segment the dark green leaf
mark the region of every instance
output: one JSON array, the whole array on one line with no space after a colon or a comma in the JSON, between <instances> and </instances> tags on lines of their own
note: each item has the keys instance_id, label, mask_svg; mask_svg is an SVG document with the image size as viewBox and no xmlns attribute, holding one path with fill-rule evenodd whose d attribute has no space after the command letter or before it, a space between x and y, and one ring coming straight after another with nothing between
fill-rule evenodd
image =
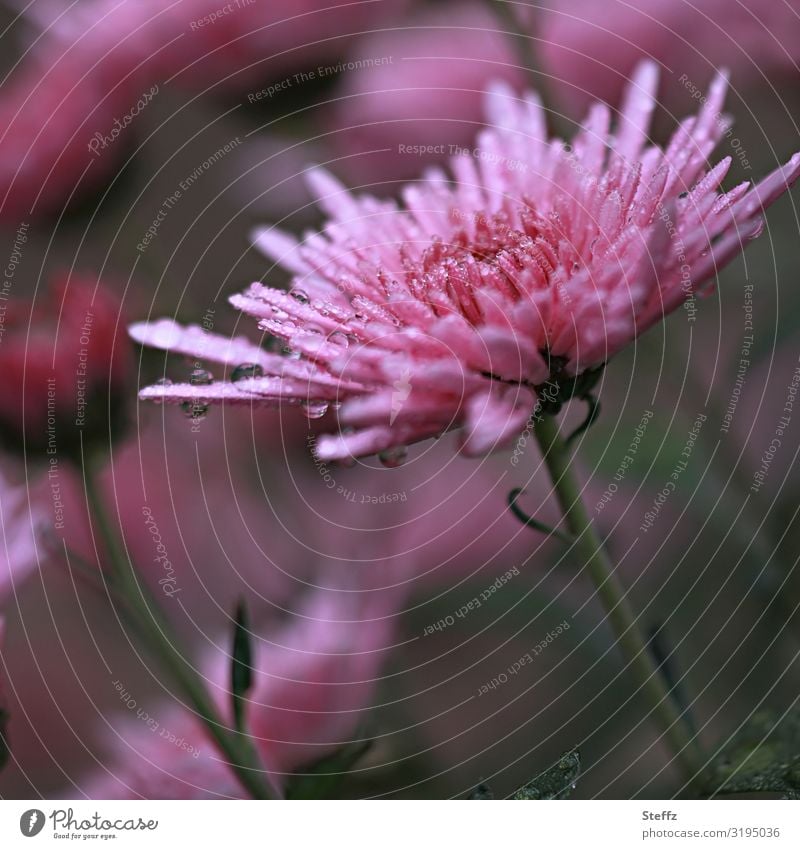
<instances>
[{"instance_id":1,"label":"dark green leaf","mask_svg":"<svg viewBox=\"0 0 800 849\"><path fill-rule=\"evenodd\" d=\"M579 750L575 749L564 754L556 764L519 789L511 798L515 800L541 800L566 798L574 788L580 773L581 766Z\"/></svg>"},{"instance_id":2,"label":"dark green leaf","mask_svg":"<svg viewBox=\"0 0 800 849\"><path fill-rule=\"evenodd\" d=\"M245 604L241 601L236 608L232 649L231 680L231 689L235 727L240 732L244 730L244 698L252 687L253 679L253 661L248 620Z\"/></svg>"},{"instance_id":3,"label":"dark green leaf","mask_svg":"<svg viewBox=\"0 0 800 849\"><path fill-rule=\"evenodd\" d=\"M709 788L712 793L732 794L781 793L785 798L800 799L800 710L796 710L781 720L776 719L775 715L767 711L757 714L714 759L709 774Z\"/></svg>"},{"instance_id":4,"label":"dark green leaf","mask_svg":"<svg viewBox=\"0 0 800 849\"><path fill-rule=\"evenodd\" d=\"M318 799L329 798L345 776L368 751L372 746L372 740L360 740L348 744L331 755L316 762L304 774L295 776L289 781L285 796L290 799Z\"/></svg>"}]
</instances>

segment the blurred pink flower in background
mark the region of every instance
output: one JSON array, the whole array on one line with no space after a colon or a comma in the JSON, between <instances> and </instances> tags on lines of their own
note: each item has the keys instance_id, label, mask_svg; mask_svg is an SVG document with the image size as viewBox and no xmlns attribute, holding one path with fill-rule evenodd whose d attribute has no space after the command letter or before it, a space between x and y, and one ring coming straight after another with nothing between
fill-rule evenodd
<instances>
[{"instance_id":1,"label":"blurred pink flower in background","mask_svg":"<svg viewBox=\"0 0 800 849\"><path fill-rule=\"evenodd\" d=\"M142 579L197 655L225 704L226 658L207 644L227 645L230 613L241 598L248 602L261 673L252 694L252 724L264 738L264 757L276 772L290 771L352 735L374 690L370 683L391 642L392 617L473 579L488 587L497 574L523 566L535 550L529 531L510 515L505 505L508 465L468 462L439 445L397 470L364 467L327 469L295 454L313 435L313 420L300 440L298 421L289 421L288 461L272 456L283 439L265 410L253 421L242 408L213 411L199 423L151 410L138 438L116 448L101 481L108 508ZM41 581L15 582L21 608L8 609L9 726L14 760L0 778L0 794L80 797L86 771L98 781L109 777L95 762L117 717L131 717L112 681L119 679L138 706L157 719L172 737L163 741L138 719L132 725L139 733L122 732L142 756L117 751L121 776L142 769L144 786L188 794L192 784L212 793L236 795L240 789L189 715L164 701L170 687L146 656L132 651L101 583L84 571L104 561L91 537L81 476L64 465L58 475L61 529L57 529L50 479L31 480L31 502L40 536ZM166 763L182 784L163 785L142 758ZM197 758L174 744L180 736L203 751ZM253 442L267 435L271 450L255 458ZM15 532L31 528L22 523L11 526ZM34 551L32 545L17 549L22 555ZM15 570L30 568L15 558Z\"/></svg>"},{"instance_id":2,"label":"blurred pink flower in background","mask_svg":"<svg viewBox=\"0 0 800 849\"><path fill-rule=\"evenodd\" d=\"M17 222L20 216L57 211L72 197L115 172L124 153L123 137L164 85L173 84L195 95L209 88L243 90L260 78L273 79L292 70L341 57L350 39L383 15L405 8L405 0L340 4L331 0L300 0L296 2L221 4L216 0L91 0L67 4L38 1L26 14L43 29L0 94L0 219Z\"/></svg>"},{"instance_id":3,"label":"blurred pink flower in background","mask_svg":"<svg viewBox=\"0 0 800 849\"><path fill-rule=\"evenodd\" d=\"M87 274L65 273L53 277L47 289L32 302L15 299L4 304L3 338L0 350L0 367L4 376L0 388L0 430L6 438L5 448L23 446L30 452L45 448L55 460L59 451L77 451L82 435L87 442L116 433L124 427L128 407L125 401L132 377L133 353L125 334L125 320L119 299L107 285Z\"/></svg>"},{"instance_id":4,"label":"blurred pink flower in background","mask_svg":"<svg viewBox=\"0 0 800 849\"><path fill-rule=\"evenodd\" d=\"M30 502L24 486L15 484L0 470L0 605L4 605L9 597L14 595L18 587L36 566L38 561L35 533L37 526L42 520L42 512L37 501Z\"/></svg>"},{"instance_id":5,"label":"blurred pink flower in background","mask_svg":"<svg viewBox=\"0 0 800 849\"><path fill-rule=\"evenodd\" d=\"M514 86L522 85L524 77L509 39L486 4L470 3L445 3L420 10L389 31L368 34L358 44L358 54L369 64L343 75L333 94L337 99L329 123L334 133L330 141L343 159L334 166L352 184L362 186L375 181L378 189L393 191L394 187L380 184L416 177L422 164L446 159L455 146L469 146L483 119L483 94L487 78L505 81ZM403 152L403 148L414 148L417 152Z\"/></svg>"},{"instance_id":6,"label":"blurred pink flower in background","mask_svg":"<svg viewBox=\"0 0 800 849\"><path fill-rule=\"evenodd\" d=\"M0 615L0 770L5 766L7 741L6 743L6 714L5 710L6 706L5 695L5 672L2 662L2 652L5 635L5 620Z\"/></svg>"},{"instance_id":7,"label":"blurred pink flower in background","mask_svg":"<svg viewBox=\"0 0 800 849\"><path fill-rule=\"evenodd\" d=\"M730 67L736 87L777 74L796 74L800 50L800 4L795 0L656 0L642 0L634 4L618 0L557 0L551 3L524 10L525 19L533 24L544 70L552 76L552 82L562 102L578 113L593 99L615 102L637 62L645 58L656 59L671 76L668 96L686 90L687 80L693 92L702 88L702 83L716 67Z\"/></svg>"},{"instance_id":8,"label":"blurred pink flower in background","mask_svg":"<svg viewBox=\"0 0 800 849\"><path fill-rule=\"evenodd\" d=\"M543 110L534 94L521 99L502 86L488 95L490 126L479 135L474 151L452 158L453 184L438 170L403 191L404 205L351 194L324 171L311 172L311 185L329 221L322 233L299 240L274 228L260 231L256 241L269 257L295 275L289 293L256 283L230 303L258 320L260 329L285 344L284 356L239 338L231 339L165 320L132 325L131 333L138 342L233 368L233 381L152 385L142 391L141 398L180 403L303 404L312 418L339 404L340 434L321 437L315 448L320 460L334 460L380 453L388 464L401 463L407 445L458 428L464 453L478 456L511 442L525 429L542 383L572 378L601 365L640 334L695 295L762 230L764 211L800 174L800 154L754 187L744 182L725 194L719 189L732 161L728 156L708 171L708 159L729 124L720 114L728 81L717 75L698 115L683 121L664 150L647 141L658 77L656 65L643 63L630 83L616 131L610 131L610 109L595 103L571 147L547 140Z\"/></svg>"},{"instance_id":9,"label":"blurred pink flower in background","mask_svg":"<svg viewBox=\"0 0 800 849\"><path fill-rule=\"evenodd\" d=\"M359 728L375 694L382 665L392 644L395 593L387 593L364 604L356 591L315 590L283 630L262 641L254 634L255 681L246 705L246 721L265 766L279 787L284 786L289 774L358 739ZM214 753L205 733L189 713L163 703L146 714L150 722L129 718L112 743L117 755L88 779L83 791L91 798L194 798L237 797L243 794L234 777ZM206 675L226 714L230 711L229 672L231 659L225 651L216 651Z\"/></svg>"}]
</instances>

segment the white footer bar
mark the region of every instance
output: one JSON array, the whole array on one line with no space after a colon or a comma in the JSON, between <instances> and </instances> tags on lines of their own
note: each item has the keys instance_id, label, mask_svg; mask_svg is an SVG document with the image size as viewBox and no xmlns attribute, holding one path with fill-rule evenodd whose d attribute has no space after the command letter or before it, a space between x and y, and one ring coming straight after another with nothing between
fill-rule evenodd
<instances>
[{"instance_id":1,"label":"white footer bar","mask_svg":"<svg viewBox=\"0 0 800 849\"><path fill-rule=\"evenodd\" d=\"M358 849L424 849L431 847L510 849L521 847L616 849L638 846L669 847L800 847L800 803L783 801L712 801L698 802L560 801L554 802L448 801L178 802L48 802L0 801L0 847L33 847L37 845L95 844L154 847L222 846L226 849L255 846L289 846Z\"/></svg>"}]
</instances>

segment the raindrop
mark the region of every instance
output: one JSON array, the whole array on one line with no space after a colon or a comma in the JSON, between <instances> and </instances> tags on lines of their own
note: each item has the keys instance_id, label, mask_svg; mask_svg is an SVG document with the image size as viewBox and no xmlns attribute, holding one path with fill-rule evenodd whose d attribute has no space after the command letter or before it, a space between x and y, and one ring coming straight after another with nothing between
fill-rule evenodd
<instances>
[{"instance_id":1,"label":"raindrop","mask_svg":"<svg viewBox=\"0 0 800 849\"><path fill-rule=\"evenodd\" d=\"M311 400L303 403L302 405L305 416L310 419L318 419L325 415L328 410L329 404L324 401Z\"/></svg>"},{"instance_id":2,"label":"raindrop","mask_svg":"<svg viewBox=\"0 0 800 849\"><path fill-rule=\"evenodd\" d=\"M398 446L385 450L379 454L379 459L382 465L387 468L396 468L402 466L406 461L409 449L405 446Z\"/></svg>"},{"instance_id":3,"label":"raindrop","mask_svg":"<svg viewBox=\"0 0 800 849\"><path fill-rule=\"evenodd\" d=\"M202 420L207 414L209 409L209 405L203 403L197 402L183 401L180 406L185 416L193 420Z\"/></svg>"},{"instance_id":4,"label":"raindrop","mask_svg":"<svg viewBox=\"0 0 800 849\"><path fill-rule=\"evenodd\" d=\"M283 346L282 352L286 357L293 360L297 360L301 358L301 352L293 349L289 346Z\"/></svg>"},{"instance_id":5,"label":"raindrop","mask_svg":"<svg viewBox=\"0 0 800 849\"><path fill-rule=\"evenodd\" d=\"M264 373L263 369L259 364L253 363L244 363L235 367L231 373L231 381L235 383L242 380L262 377Z\"/></svg>"},{"instance_id":6,"label":"raindrop","mask_svg":"<svg viewBox=\"0 0 800 849\"><path fill-rule=\"evenodd\" d=\"M200 368L194 368L190 374L189 381L191 385L210 385L213 381L213 375L208 370Z\"/></svg>"},{"instance_id":7,"label":"raindrop","mask_svg":"<svg viewBox=\"0 0 800 849\"><path fill-rule=\"evenodd\" d=\"M349 346L350 342L348 335L341 331L338 330L331 333L327 338L328 342L342 348L346 348Z\"/></svg>"},{"instance_id":8,"label":"raindrop","mask_svg":"<svg viewBox=\"0 0 800 849\"><path fill-rule=\"evenodd\" d=\"M303 290L298 288L294 288L289 293L292 298L298 302L302 304L309 304L310 299L307 293Z\"/></svg>"}]
</instances>

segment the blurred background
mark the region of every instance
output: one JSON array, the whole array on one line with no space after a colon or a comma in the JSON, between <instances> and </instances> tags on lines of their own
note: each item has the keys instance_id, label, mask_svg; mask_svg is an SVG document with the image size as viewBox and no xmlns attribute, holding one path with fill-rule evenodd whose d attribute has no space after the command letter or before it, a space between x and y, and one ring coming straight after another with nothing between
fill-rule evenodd
<instances>
[{"instance_id":1,"label":"blurred background","mask_svg":"<svg viewBox=\"0 0 800 849\"><path fill-rule=\"evenodd\" d=\"M224 334L259 334L227 304L227 297L256 280L284 286L288 278L252 246L255 229L272 224L301 235L323 222L303 182L309 166L322 163L354 190L388 196L473 140L484 119L481 97L492 79L543 93L553 134L569 140L594 98L615 106L637 60L652 57L662 68L654 141L664 143L681 119L697 110L717 68L730 70L728 110L736 121L717 153L734 159L726 187L762 176L800 149L800 4L793 0L693 0L501 2L186 0L16 0L2 4L0 118L1 303L18 304L0 336L2 380L16 367L10 339L22 335L23 362L31 362L56 278L97 280L116 298L115 332L129 321L168 316ZM517 466L504 453L478 461L454 457L451 437L414 447L401 470L370 461L328 469L314 462L308 440L328 422L291 411L213 409L199 421L175 408L138 405L112 451L102 484L130 555L157 592L167 577L181 593L163 596L165 610L199 659L227 651L233 607L247 598L266 675L264 734L279 774L297 774L344 742L372 739L373 745L335 789L336 796L463 797L482 781L501 797L548 767L566 750L579 747L584 768L574 794L577 798L667 797L679 791L681 781L631 685L589 584L561 545L524 527L507 513L507 492L524 485L526 512L558 521L536 447L528 444ZM577 461L590 513L604 535L647 633L658 632L705 746L713 752L756 715L784 716L798 700L800 412L780 425L800 356L800 261L795 191L771 208L763 236L721 274L715 294L673 315L608 365L599 388L603 414L579 442ZM63 516L55 515L45 449L29 438L24 455L4 459L3 527L9 584L5 599L4 688L13 758L0 774L1 796L77 798L104 792L146 793L130 774L161 776L165 795L230 795L215 775L181 771L182 746L153 755L153 735L136 711L142 707L164 727L183 728L176 696L128 635L102 587L79 573L66 548L91 564L100 556L89 532L79 469L61 470ZM133 370L121 396L169 373L184 380L196 364L131 347ZM142 508L152 511L173 572L164 571ZM691 457L668 500L657 499L689 444ZM503 684L496 679L542 642L546 646ZM29 568L16 569L11 543L27 553ZM296 635L298 621L318 624L312 635ZM13 410L20 400L4 391L1 403ZM581 408L566 410L568 423L582 419ZM299 678L306 689L283 696ZM116 775L128 790L108 789ZM634 461L621 466L635 439ZM477 596L482 604L457 616Z\"/></svg>"}]
</instances>

